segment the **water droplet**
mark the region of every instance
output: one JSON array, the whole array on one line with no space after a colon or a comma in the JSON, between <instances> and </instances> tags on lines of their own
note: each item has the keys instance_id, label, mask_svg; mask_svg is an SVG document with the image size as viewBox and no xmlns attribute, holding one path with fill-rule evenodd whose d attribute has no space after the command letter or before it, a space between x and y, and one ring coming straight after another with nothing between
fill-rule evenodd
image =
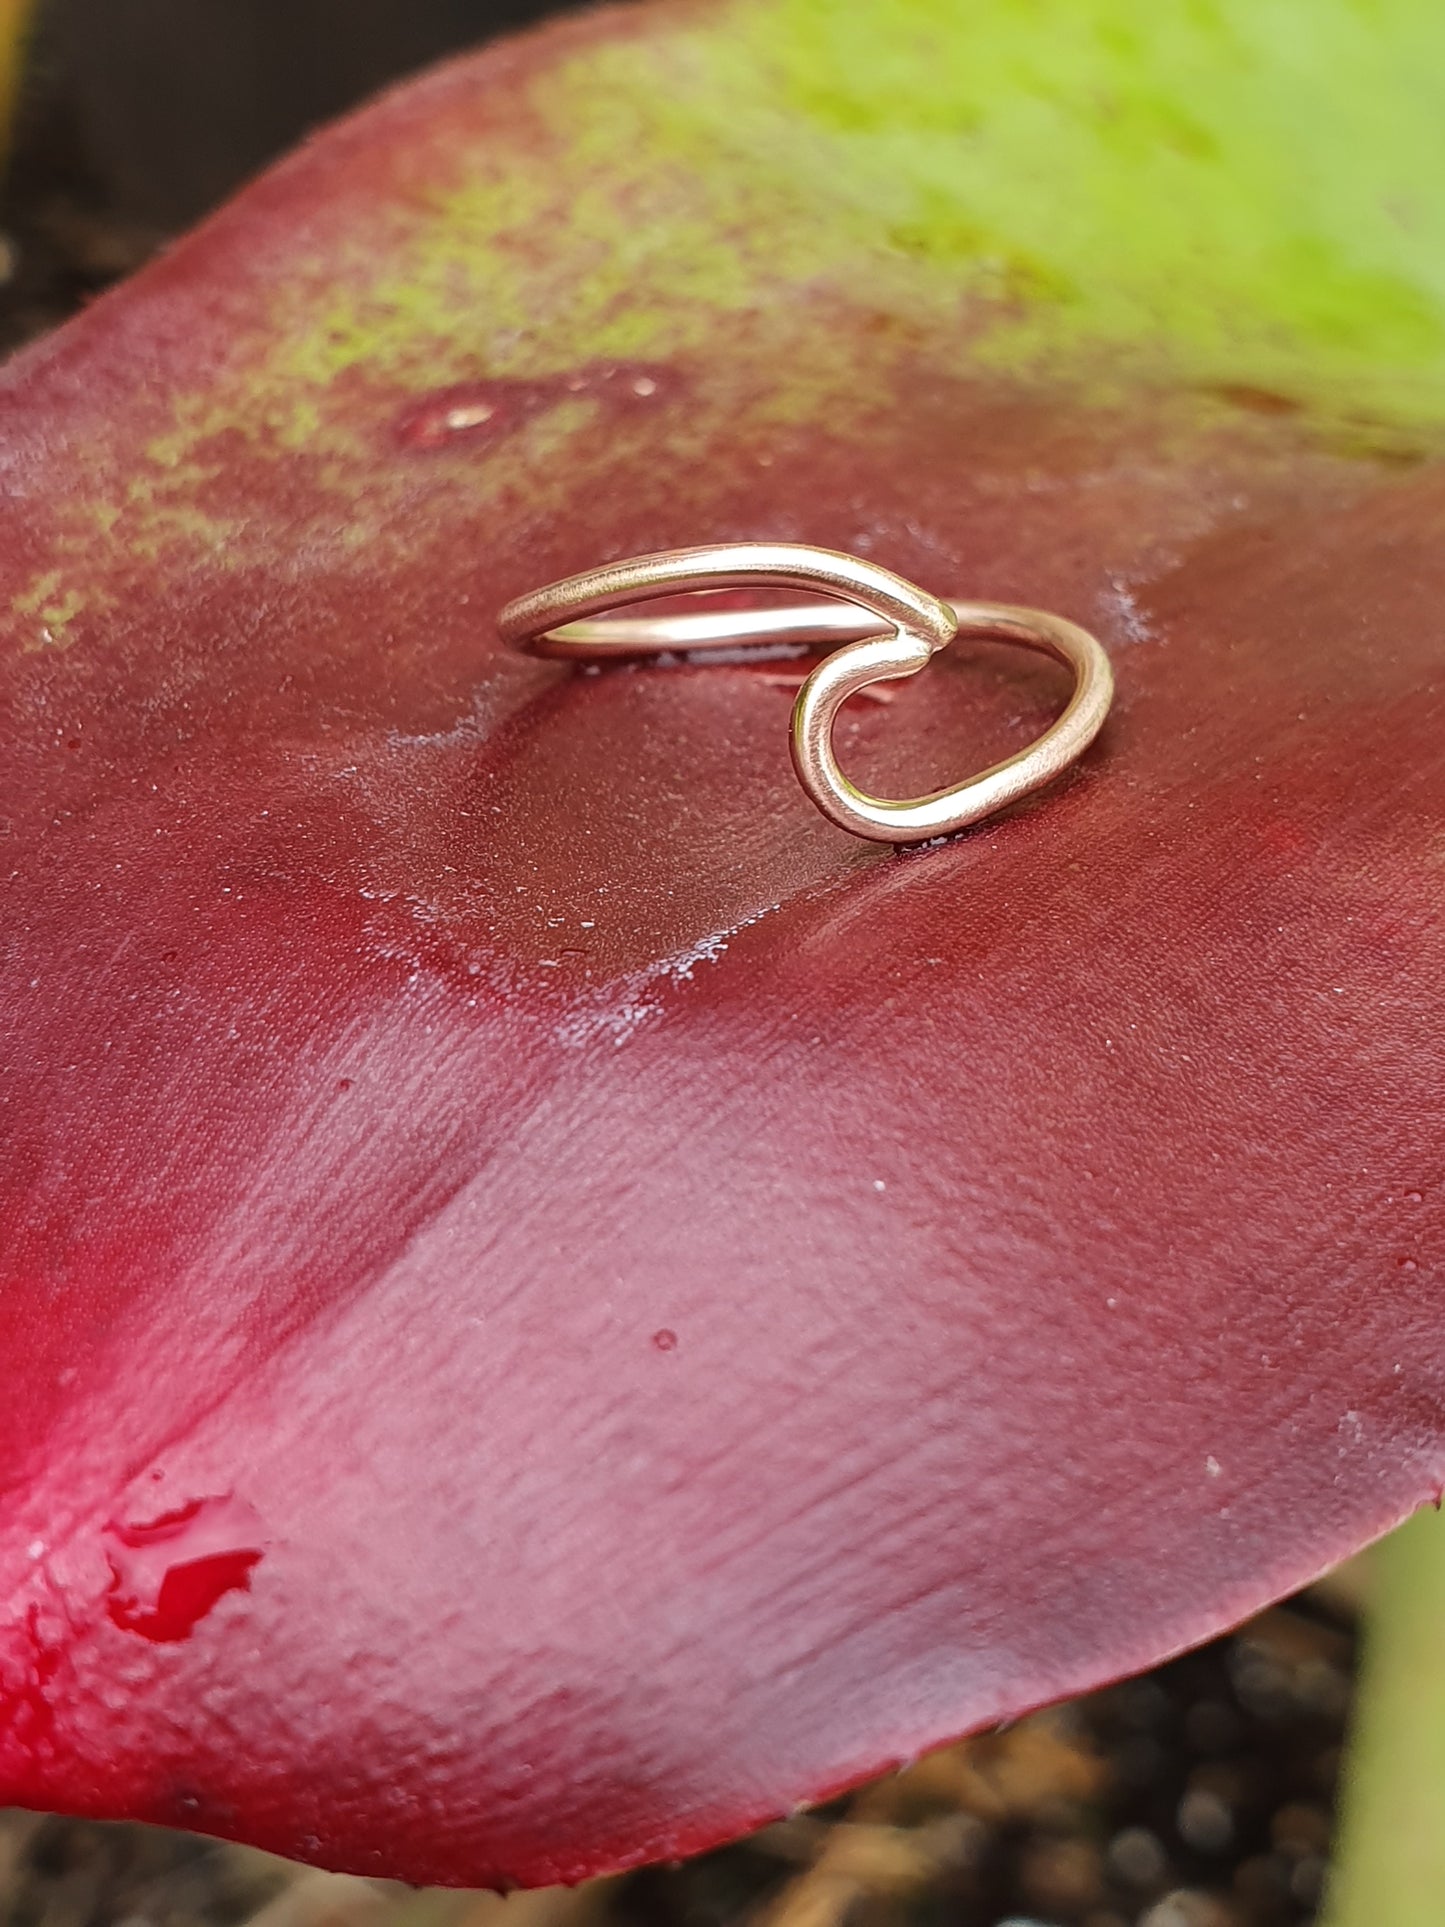
<instances>
[{"instance_id":1,"label":"water droplet","mask_svg":"<svg viewBox=\"0 0 1445 1927\"><path fill-rule=\"evenodd\" d=\"M599 361L561 375L537 379L499 377L450 385L410 399L395 418L393 433L402 448L418 450L489 444L513 433L535 415L575 396L613 407L633 407L667 395L670 384L667 369L649 364Z\"/></svg>"},{"instance_id":2,"label":"water droplet","mask_svg":"<svg viewBox=\"0 0 1445 1927\"><path fill-rule=\"evenodd\" d=\"M669 1329L660 1329L653 1334L652 1341L655 1348L661 1352L671 1352L677 1349L678 1343L677 1333Z\"/></svg>"},{"instance_id":3,"label":"water droplet","mask_svg":"<svg viewBox=\"0 0 1445 1927\"><path fill-rule=\"evenodd\" d=\"M491 421L496 411L495 403L471 402L448 408L443 418L446 430L450 433L459 433L482 426Z\"/></svg>"},{"instance_id":4,"label":"water droplet","mask_svg":"<svg viewBox=\"0 0 1445 1927\"><path fill-rule=\"evenodd\" d=\"M155 1519L139 1523L111 1521L104 1529L105 1549L113 1574L106 1607L115 1625L161 1644L185 1639L228 1590L249 1590L251 1571L264 1554L265 1536L255 1509L232 1495L194 1500Z\"/></svg>"},{"instance_id":5,"label":"water droplet","mask_svg":"<svg viewBox=\"0 0 1445 1927\"><path fill-rule=\"evenodd\" d=\"M1410 1190L1404 1193L1404 1202L1411 1204L1417 1204L1423 1202L1423 1195L1421 1191L1417 1190Z\"/></svg>"},{"instance_id":6,"label":"water droplet","mask_svg":"<svg viewBox=\"0 0 1445 1927\"><path fill-rule=\"evenodd\" d=\"M407 448L434 449L458 442L472 442L514 427L525 409L526 396L522 390L484 383L465 383L437 390L410 403L397 418L395 430L398 441Z\"/></svg>"},{"instance_id":7,"label":"water droplet","mask_svg":"<svg viewBox=\"0 0 1445 1927\"><path fill-rule=\"evenodd\" d=\"M1418 1270L1418 1262L1415 1258L1408 1256L1402 1256L1397 1261L1398 1268L1403 1271L1413 1272Z\"/></svg>"}]
</instances>

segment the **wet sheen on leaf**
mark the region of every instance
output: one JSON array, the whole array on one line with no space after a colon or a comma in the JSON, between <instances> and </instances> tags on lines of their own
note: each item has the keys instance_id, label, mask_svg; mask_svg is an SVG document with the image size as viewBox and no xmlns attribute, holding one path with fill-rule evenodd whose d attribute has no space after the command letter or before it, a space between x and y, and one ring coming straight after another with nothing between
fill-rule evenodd
<instances>
[{"instance_id":1,"label":"wet sheen on leaf","mask_svg":"<svg viewBox=\"0 0 1445 1927\"><path fill-rule=\"evenodd\" d=\"M544 1882L700 1848L958 1734L1153 1662L1306 1580L1437 1492L1445 1473L1442 1336L1445 660L1438 336L1433 11L1311 6L1313 64L1286 59L1306 9L1233 7L1124 34L1108 0L1020 48L1017 10L860 4L835 35L806 0L731 7L599 14L440 70L308 145L167 257L5 372L3 1158L0 1168L0 1800L210 1828L325 1863L420 1880ZM802 797L787 762L788 664L566 670L500 650L492 619L512 594L611 556L739 536L842 546L946 591L1058 609L1105 640L1120 698L1099 745L1053 792L941 848L891 854L832 829ZM844 767L880 793L938 787L1030 740L1064 698L1056 667L981 645L842 719ZM1395 103L1352 193L1314 190L1345 149L1325 106L1386 98L1352 83L1368 61Z\"/></svg>"}]
</instances>

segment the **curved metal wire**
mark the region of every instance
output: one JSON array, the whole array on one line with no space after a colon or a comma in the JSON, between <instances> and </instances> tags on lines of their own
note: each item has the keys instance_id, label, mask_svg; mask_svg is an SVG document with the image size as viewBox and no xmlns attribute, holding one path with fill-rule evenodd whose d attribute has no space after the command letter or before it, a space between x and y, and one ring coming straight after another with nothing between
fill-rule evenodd
<instances>
[{"instance_id":1,"label":"curved metal wire","mask_svg":"<svg viewBox=\"0 0 1445 1927\"><path fill-rule=\"evenodd\" d=\"M918 842L966 828L1055 779L1099 734L1113 698L1113 677L1108 658L1095 638L1076 624L1046 611L969 600L942 601L880 566L840 553L801 545L740 543L671 551L612 564L555 583L511 602L498 617L502 639L546 656L593 662L653 654L715 651L767 644L838 645L810 674L798 694L792 717L792 759L801 784L826 817L858 835L892 843ZM1074 673L1074 691L1061 716L1035 743L964 781L914 799L880 799L860 790L842 773L833 746L833 726L844 701L871 683L914 675L958 634L1016 644L1051 655ZM633 605L661 596L744 587L791 588L836 600L769 609L636 613Z\"/></svg>"}]
</instances>

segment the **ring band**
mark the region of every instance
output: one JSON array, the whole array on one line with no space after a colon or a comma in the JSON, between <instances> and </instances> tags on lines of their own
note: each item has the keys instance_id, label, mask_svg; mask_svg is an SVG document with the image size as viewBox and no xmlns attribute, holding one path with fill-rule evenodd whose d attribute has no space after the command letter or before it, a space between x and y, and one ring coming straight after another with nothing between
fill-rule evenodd
<instances>
[{"instance_id":1,"label":"ring band","mask_svg":"<svg viewBox=\"0 0 1445 1927\"><path fill-rule=\"evenodd\" d=\"M811 673L799 691L792 718L792 759L801 784L829 820L860 836L898 844L930 840L976 823L1052 781L1090 745L1104 723L1114 694L1111 666L1098 641L1080 626L1048 612L986 602L942 601L881 566L833 551L792 544L739 543L671 551L596 568L540 589L510 602L497 619L502 639L539 655L592 662L664 653L689 653L783 644L838 645ZM1055 723L1029 747L958 784L907 801L874 797L858 789L840 770L831 740L837 714L848 697L875 682L913 675L958 635L1011 643L1050 655L1074 673L1073 695ZM619 612L656 597L735 588L792 588L836 601L762 610L671 613L650 616Z\"/></svg>"}]
</instances>

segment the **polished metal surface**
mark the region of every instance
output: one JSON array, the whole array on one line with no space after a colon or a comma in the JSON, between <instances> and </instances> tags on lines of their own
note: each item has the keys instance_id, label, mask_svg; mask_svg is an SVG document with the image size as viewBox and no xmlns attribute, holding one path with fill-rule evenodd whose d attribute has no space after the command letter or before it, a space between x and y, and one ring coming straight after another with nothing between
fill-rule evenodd
<instances>
[{"instance_id":1,"label":"polished metal surface","mask_svg":"<svg viewBox=\"0 0 1445 1927\"><path fill-rule=\"evenodd\" d=\"M600 567L532 592L508 604L498 619L502 639L549 657L593 662L667 653L713 652L765 645L839 645L811 672L799 692L792 719L792 757L800 782L825 816L860 836L893 843L921 842L974 824L1053 780L1087 748L1104 724L1113 696L1113 673L1101 646L1086 630L1058 615L1007 605L936 598L885 568L838 552L791 544L738 543L672 551ZM1046 653L1068 666L1076 679L1072 697L1057 721L1033 745L960 783L914 799L881 799L862 792L841 772L833 747L833 724L846 699L874 682L910 677L959 634L1011 643ZM658 597L743 588L789 588L837 600L767 609L637 614L633 605Z\"/></svg>"}]
</instances>

